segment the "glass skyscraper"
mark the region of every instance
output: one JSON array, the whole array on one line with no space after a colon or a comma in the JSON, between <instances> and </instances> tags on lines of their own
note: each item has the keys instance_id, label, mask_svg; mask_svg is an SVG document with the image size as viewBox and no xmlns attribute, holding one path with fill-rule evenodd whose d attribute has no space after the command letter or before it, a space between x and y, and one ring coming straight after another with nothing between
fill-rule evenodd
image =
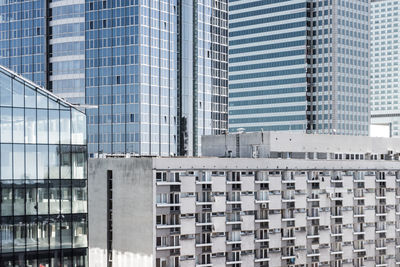
<instances>
[{"instance_id":1,"label":"glass skyscraper","mask_svg":"<svg viewBox=\"0 0 400 267\"><path fill-rule=\"evenodd\" d=\"M392 136L399 136L400 132L399 87L399 63L400 65L399 55L400 51L399 46L399 15L400 1L387 0L381 1L372 1L371 8L371 122L375 124L391 124L391 132Z\"/></svg>"},{"instance_id":2,"label":"glass skyscraper","mask_svg":"<svg viewBox=\"0 0 400 267\"><path fill-rule=\"evenodd\" d=\"M42 0L7 1L0 1L0 64L7 67L28 79L66 99L72 103L85 104L85 64L84 58L85 54L84 43L85 32L84 23L85 15L84 0L75 1L61 0L56 1Z\"/></svg>"},{"instance_id":3,"label":"glass skyscraper","mask_svg":"<svg viewBox=\"0 0 400 267\"><path fill-rule=\"evenodd\" d=\"M86 104L88 120L88 149L90 154L101 153L130 153L146 155L190 155L199 153L200 136L204 134L218 134L227 131L227 91L228 87L227 0L190 0L186 1L168 0L129 0L125 1L109 0L61 0L9 1L0 1L0 64L8 67L50 90L74 104Z\"/></svg>"},{"instance_id":4,"label":"glass skyscraper","mask_svg":"<svg viewBox=\"0 0 400 267\"><path fill-rule=\"evenodd\" d=\"M204 0L189 0L187 1L178 1L179 14L178 52L178 95L179 107L178 111L179 125L179 155L198 155L201 135L220 134L227 132L228 86L228 9L227 0L210 1Z\"/></svg>"},{"instance_id":5,"label":"glass skyscraper","mask_svg":"<svg viewBox=\"0 0 400 267\"><path fill-rule=\"evenodd\" d=\"M86 116L81 112L59 98L7 69L0 67L0 190L1 203L0 208L0 267L44 267L65 266L82 267L87 266L87 159L86 132Z\"/></svg>"},{"instance_id":6,"label":"glass skyscraper","mask_svg":"<svg viewBox=\"0 0 400 267\"><path fill-rule=\"evenodd\" d=\"M227 127L227 1L185 1L169 0L101 1L87 0L86 5L86 104L98 106L98 109L88 109L88 133L90 153L135 153L143 155L165 155L177 154L186 155L197 154L199 150L200 135L225 132Z\"/></svg>"},{"instance_id":7,"label":"glass skyscraper","mask_svg":"<svg viewBox=\"0 0 400 267\"><path fill-rule=\"evenodd\" d=\"M247 131L272 130L286 130L325 133L368 135L369 121L369 0L326 0L322 1L310 0L272 0L268 1L250 0L229 0L229 131L234 132L243 129Z\"/></svg>"}]
</instances>

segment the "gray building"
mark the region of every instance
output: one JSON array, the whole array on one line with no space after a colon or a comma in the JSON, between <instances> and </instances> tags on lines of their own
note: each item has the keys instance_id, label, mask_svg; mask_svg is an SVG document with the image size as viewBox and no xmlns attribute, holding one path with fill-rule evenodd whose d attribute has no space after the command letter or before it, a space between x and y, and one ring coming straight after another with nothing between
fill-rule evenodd
<instances>
[{"instance_id":1,"label":"gray building","mask_svg":"<svg viewBox=\"0 0 400 267\"><path fill-rule=\"evenodd\" d=\"M243 127L247 132L260 131L294 131L320 133L332 133L354 135L368 135L369 115L369 22L370 0L310 1L303 0L267 1L250 0L242 1L231 0L229 6L229 132L236 132Z\"/></svg>"},{"instance_id":2,"label":"gray building","mask_svg":"<svg viewBox=\"0 0 400 267\"><path fill-rule=\"evenodd\" d=\"M382 1L372 1L371 6L371 101L371 123L378 124L391 124L391 136L399 136L400 131L399 126L400 121L399 100L400 93L399 92L399 50L399 7L400 9L399 1L385 0Z\"/></svg>"},{"instance_id":3,"label":"gray building","mask_svg":"<svg viewBox=\"0 0 400 267\"><path fill-rule=\"evenodd\" d=\"M400 264L399 218L400 214L400 140L386 138L350 137L331 135L309 135L279 132L275 133L255 133L203 138L203 154L209 157L169 158L154 157L130 158L103 158L89 160L89 214L90 264L97 267L114 266L296 266L392 266Z\"/></svg>"}]
</instances>

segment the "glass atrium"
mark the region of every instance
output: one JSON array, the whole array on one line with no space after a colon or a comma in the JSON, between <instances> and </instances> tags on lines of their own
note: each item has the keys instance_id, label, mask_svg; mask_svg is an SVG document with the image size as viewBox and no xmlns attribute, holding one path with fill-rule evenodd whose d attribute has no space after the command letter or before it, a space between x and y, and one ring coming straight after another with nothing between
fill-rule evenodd
<instances>
[{"instance_id":1,"label":"glass atrium","mask_svg":"<svg viewBox=\"0 0 400 267\"><path fill-rule=\"evenodd\" d=\"M86 118L85 114L43 89L0 66L0 164L1 199L0 212L1 216L0 241L0 267L22 266L33 267L70 266L78 267L87 266L87 157L86 134Z\"/></svg>"}]
</instances>

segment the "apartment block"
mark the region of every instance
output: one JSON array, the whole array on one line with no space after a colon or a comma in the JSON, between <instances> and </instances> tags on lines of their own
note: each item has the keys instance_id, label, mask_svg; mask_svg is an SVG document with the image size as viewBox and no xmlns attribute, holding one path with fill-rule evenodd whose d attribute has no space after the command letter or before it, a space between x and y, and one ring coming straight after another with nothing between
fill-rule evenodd
<instances>
[{"instance_id":1,"label":"apartment block","mask_svg":"<svg viewBox=\"0 0 400 267\"><path fill-rule=\"evenodd\" d=\"M399 162L400 140L386 138L350 137L331 135L312 135L285 133L257 133L230 135L215 137L203 137L203 154L209 153L208 157L170 158L152 157L130 158L102 158L89 160L89 238L90 242L89 261L91 266L175 266L236 266L400 266L400 171ZM226 156L220 156L210 150L212 144L221 151L227 150Z\"/></svg>"}]
</instances>

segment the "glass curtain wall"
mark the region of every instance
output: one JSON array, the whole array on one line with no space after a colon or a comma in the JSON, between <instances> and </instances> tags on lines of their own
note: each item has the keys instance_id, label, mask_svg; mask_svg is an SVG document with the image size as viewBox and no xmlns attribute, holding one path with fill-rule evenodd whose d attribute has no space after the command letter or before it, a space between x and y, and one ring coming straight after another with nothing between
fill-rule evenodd
<instances>
[{"instance_id":1,"label":"glass curtain wall","mask_svg":"<svg viewBox=\"0 0 400 267\"><path fill-rule=\"evenodd\" d=\"M23 266L36 267L67 266L82 267L87 265L87 177L86 120L85 115L71 106L0 67L0 167L1 198L0 213L1 217L0 234L0 266Z\"/></svg>"}]
</instances>

